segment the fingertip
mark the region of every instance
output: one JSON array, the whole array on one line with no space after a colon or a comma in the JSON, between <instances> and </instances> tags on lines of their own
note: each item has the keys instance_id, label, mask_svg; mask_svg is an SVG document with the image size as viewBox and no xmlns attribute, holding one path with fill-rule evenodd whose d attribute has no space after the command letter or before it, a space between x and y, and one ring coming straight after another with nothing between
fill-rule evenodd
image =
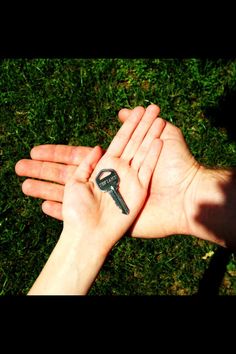
<instances>
[{"instance_id":1,"label":"fingertip","mask_svg":"<svg viewBox=\"0 0 236 354\"><path fill-rule=\"evenodd\" d=\"M30 195L30 191L31 187L30 179L26 179L22 184L22 192L26 195Z\"/></svg>"},{"instance_id":2,"label":"fingertip","mask_svg":"<svg viewBox=\"0 0 236 354\"><path fill-rule=\"evenodd\" d=\"M37 159L37 154L38 156L37 151L37 146L36 146L32 148L30 152L30 155L32 159Z\"/></svg>"},{"instance_id":3,"label":"fingertip","mask_svg":"<svg viewBox=\"0 0 236 354\"><path fill-rule=\"evenodd\" d=\"M20 176L23 175L23 170L24 168L23 163L22 161L24 160L20 160L16 163L15 168L15 173Z\"/></svg>"},{"instance_id":4,"label":"fingertip","mask_svg":"<svg viewBox=\"0 0 236 354\"><path fill-rule=\"evenodd\" d=\"M130 115L132 113L132 109L125 108L121 109L118 113L118 116L119 120L123 123Z\"/></svg>"},{"instance_id":5,"label":"fingertip","mask_svg":"<svg viewBox=\"0 0 236 354\"><path fill-rule=\"evenodd\" d=\"M94 150L97 152L102 153L103 151L102 147L100 145L96 145L93 149Z\"/></svg>"},{"instance_id":6,"label":"fingertip","mask_svg":"<svg viewBox=\"0 0 236 354\"><path fill-rule=\"evenodd\" d=\"M132 111L137 113L138 114L142 115L141 114L143 115L145 112L145 108L142 106L136 106Z\"/></svg>"},{"instance_id":7,"label":"fingertip","mask_svg":"<svg viewBox=\"0 0 236 354\"><path fill-rule=\"evenodd\" d=\"M49 201L47 200L46 200L42 202L41 208L44 213L50 216L51 216L53 209L52 204L54 207L54 204L58 204L59 203Z\"/></svg>"},{"instance_id":8,"label":"fingertip","mask_svg":"<svg viewBox=\"0 0 236 354\"><path fill-rule=\"evenodd\" d=\"M63 221L62 208L62 204L57 202L47 200L42 203L41 208L43 212L43 213L60 221Z\"/></svg>"},{"instance_id":9,"label":"fingertip","mask_svg":"<svg viewBox=\"0 0 236 354\"><path fill-rule=\"evenodd\" d=\"M53 209L52 204L54 204L54 202L48 201L46 200L42 202L41 208L44 214L48 215L49 216L53 216L51 217L55 216L53 214ZM55 204L57 204L56 202Z\"/></svg>"},{"instance_id":10,"label":"fingertip","mask_svg":"<svg viewBox=\"0 0 236 354\"><path fill-rule=\"evenodd\" d=\"M99 160L103 154L103 150L100 145L96 145L92 150L91 153L93 157L97 160Z\"/></svg>"},{"instance_id":11,"label":"fingertip","mask_svg":"<svg viewBox=\"0 0 236 354\"><path fill-rule=\"evenodd\" d=\"M145 108L142 106L136 106L135 108L131 109L125 108L121 109L118 113L118 117L119 119L122 123L128 119L132 113L136 113L138 115L143 115L145 112Z\"/></svg>"},{"instance_id":12,"label":"fingertip","mask_svg":"<svg viewBox=\"0 0 236 354\"><path fill-rule=\"evenodd\" d=\"M154 104L150 104L146 109L146 110L154 112L157 116L160 114L160 107L158 105Z\"/></svg>"},{"instance_id":13,"label":"fingertip","mask_svg":"<svg viewBox=\"0 0 236 354\"><path fill-rule=\"evenodd\" d=\"M42 211L46 214L47 214L48 206L48 205L47 201L43 201L42 205L41 206Z\"/></svg>"}]
</instances>

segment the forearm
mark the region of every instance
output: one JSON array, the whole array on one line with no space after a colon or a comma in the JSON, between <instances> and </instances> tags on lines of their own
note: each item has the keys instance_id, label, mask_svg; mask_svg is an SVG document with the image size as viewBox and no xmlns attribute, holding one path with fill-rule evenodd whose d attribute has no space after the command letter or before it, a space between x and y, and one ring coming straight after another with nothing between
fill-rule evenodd
<instances>
[{"instance_id":1,"label":"forearm","mask_svg":"<svg viewBox=\"0 0 236 354\"><path fill-rule=\"evenodd\" d=\"M188 233L223 246L236 249L236 170L232 169L209 169L201 167L196 175L189 202Z\"/></svg>"},{"instance_id":2,"label":"forearm","mask_svg":"<svg viewBox=\"0 0 236 354\"><path fill-rule=\"evenodd\" d=\"M103 264L106 257L104 253L92 246L84 242L85 237L79 237L82 235L74 235L68 234L68 231L63 230L59 240L40 274L27 295L85 295L89 290Z\"/></svg>"}]
</instances>

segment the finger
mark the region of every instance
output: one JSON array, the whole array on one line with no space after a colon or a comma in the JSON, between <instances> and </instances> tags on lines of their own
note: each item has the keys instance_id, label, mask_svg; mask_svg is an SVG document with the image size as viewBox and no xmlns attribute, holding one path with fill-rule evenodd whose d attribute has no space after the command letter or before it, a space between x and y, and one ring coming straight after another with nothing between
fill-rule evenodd
<instances>
[{"instance_id":1,"label":"finger","mask_svg":"<svg viewBox=\"0 0 236 354\"><path fill-rule=\"evenodd\" d=\"M102 150L100 146L95 146L91 151L80 164L77 168L73 177L73 178L77 179L81 182L87 182L93 171L97 163L100 159L101 158L103 153Z\"/></svg>"},{"instance_id":2,"label":"finger","mask_svg":"<svg viewBox=\"0 0 236 354\"><path fill-rule=\"evenodd\" d=\"M22 186L22 190L25 195L29 196L46 200L57 201L62 202L64 193L64 186L61 185L48 182L44 182L30 179L26 179L23 183Z\"/></svg>"},{"instance_id":3,"label":"finger","mask_svg":"<svg viewBox=\"0 0 236 354\"><path fill-rule=\"evenodd\" d=\"M131 166L138 171L145 158L151 146L153 140L160 137L163 130L166 122L162 118L158 118L156 119L155 119L151 127L145 137L134 157L132 161Z\"/></svg>"},{"instance_id":4,"label":"finger","mask_svg":"<svg viewBox=\"0 0 236 354\"><path fill-rule=\"evenodd\" d=\"M145 110L143 107L139 106L134 108L130 116L121 127L115 136L107 150L106 154L111 156L114 157L120 157L128 142L130 138L140 121L142 117L145 112Z\"/></svg>"},{"instance_id":5,"label":"finger","mask_svg":"<svg viewBox=\"0 0 236 354\"><path fill-rule=\"evenodd\" d=\"M62 207L62 203L55 202L51 201L44 201L42 204L42 210L45 214L58 220L63 221Z\"/></svg>"},{"instance_id":6,"label":"finger","mask_svg":"<svg viewBox=\"0 0 236 354\"><path fill-rule=\"evenodd\" d=\"M132 109L124 108L122 109L118 112L118 117L119 119L123 124L130 115L132 111ZM160 113L160 108L161 107L157 106L159 110L158 116Z\"/></svg>"},{"instance_id":7,"label":"finger","mask_svg":"<svg viewBox=\"0 0 236 354\"><path fill-rule=\"evenodd\" d=\"M21 176L25 176L39 179L44 180L51 181L62 184L65 184L67 180L71 177L77 167L73 165L67 165L51 162L38 161L25 159L21 159L23 160L18 161L15 167L15 171L17 175Z\"/></svg>"},{"instance_id":8,"label":"finger","mask_svg":"<svg viewBox=\"0 0 236 354\"><path fill-rule=\"evenodd\" d=\"M146 110L143 116L132 135L130 139L126 145L124 150L121 156L122 159L128 161L132 160L140 146L145 136L149 130L153 122L157 117L159 112L159 107L155 105L149 105Z\"/></svg>"},{"instance_id":9,"label":"finger","mask_svg":"<svg viewBox=\"0 0 236 354\"><path fill-rule=\"evenodd\" d=\"M118 113L118 117L121 122L124 123L128 118L132 112L132 109L122 108L124 109L121 109Z\"/></svg>"},{"instance_id":10,"label":"finger","mask_svg":"<svg viewBox=\"0 0 236 354\"><path fill-rule=\"evenodd\" d=\"M152 143L150 149L143 162L138 173L138 176L141 183L145 189L147 189L151 180L152 175L156 166L159 156L160 155L163 143L161 139L154 139Z\"/></svg>"},{"instance_id":11,"label":"finger","mask_svg":"<svg viewBox=\"0 0 236 354\"><path fill-rule=\"evenodd\" d=\"M33 147L30 153L32 159L37 160L45 161L62 163L67 164L71 164L78 165L87 155L91 150L93 148L80 146L76 147L76 146L46 144L47 145L41 145Z\"/></svg>"}]
</instances>

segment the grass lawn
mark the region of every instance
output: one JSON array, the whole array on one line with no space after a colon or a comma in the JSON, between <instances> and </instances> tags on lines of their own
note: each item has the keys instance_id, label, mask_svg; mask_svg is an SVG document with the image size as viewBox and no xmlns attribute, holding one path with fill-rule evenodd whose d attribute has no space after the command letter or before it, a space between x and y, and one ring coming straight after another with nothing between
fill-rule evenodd
<instances>
[{"instance_id":1,"label":"grass lawn","mask_svg":"<svg viewBox=\"0 0 236 354\"><path fill-rule=\"evenodd\" d=\"M0 179L0 295L25 295L41 270L59 237L63 224L46 216L41 211L41 201L23 195L21 191L21 182L25 179L15 176L14 167L19 159L30 157L29 152L33 146L46 143L94 146L99 143L105 149L120 126L117 117L118 110L124 107L146 106L151 103L157 103L161 108L161 116L177 126L182 130L191 151L198 161L209 166L236 166L236 135L231 127L235 113L233 106L236 89L236 60L170 59L8 59L0 61L0 156L1 160ZM198 293L199 287L214 259L221 251L217 246L190 236L174 235L167 238L154 240L136 239L126 236L118 242L109 255L98 277L90 291L89 295L192 295ZM227 257L217 257L222 261L220 266L226 267L219 291L220 295L236 295L236 256L230 253ZM203 258L210 251L215 252L211 257Z\"/></svg>"}]
</instances>

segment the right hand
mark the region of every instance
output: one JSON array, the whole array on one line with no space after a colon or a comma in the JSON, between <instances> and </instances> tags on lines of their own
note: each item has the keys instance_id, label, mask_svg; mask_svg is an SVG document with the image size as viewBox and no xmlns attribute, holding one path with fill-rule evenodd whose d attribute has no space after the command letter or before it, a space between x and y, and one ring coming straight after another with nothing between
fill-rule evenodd
<instances>
[{"instance_id":1,"label":"right hand","mask_svg":"<svg viewBox=\"0 0 236 354\"><path fill-rule=\"evenodd\" d=\"M163 147L154 172L150 188L150 193L144 207L132 227L131 233L134 237L157 238L175 234L190 234L189 219L189 211L191 208L191 190L193 186L195 177L200 167L198 163L190 152L180 129L167 121L164 129L160 137L163 142ZM119 113L119 118L121 122L125 121L132 112L128 109L122 109Z\"/></svg>"},{"instance_id":2,"label":"right hand","mask_svg":"<svg viewBox=\"0 0 236 354\"><path fill-rule=\"evenodd\" d=\"M179 129L167 121L160 138L164 144L153 176L147 200L141 212L137 218L131 230L131 235L135 237L151 238L164 237L173 234L188 234L188 210L189 206L188 195L195 176L200 166L191 154ZM72 174L79 163L90 150L88 147L80 147L49 145L34 147L31 152L32 160L20 160L16 166L16 172L18 175L36 178L45 181L41 181L29 179L24 182L22 187L24 194L47 200L43 204L43 211L48 215L56 218L62 220L62 203L65 184ZM122 109L119 113L119 118L123 123L132 112L132 110ZM57 183L49 183L44 180L50 180Z\"/></svg>"}]
</instances>

